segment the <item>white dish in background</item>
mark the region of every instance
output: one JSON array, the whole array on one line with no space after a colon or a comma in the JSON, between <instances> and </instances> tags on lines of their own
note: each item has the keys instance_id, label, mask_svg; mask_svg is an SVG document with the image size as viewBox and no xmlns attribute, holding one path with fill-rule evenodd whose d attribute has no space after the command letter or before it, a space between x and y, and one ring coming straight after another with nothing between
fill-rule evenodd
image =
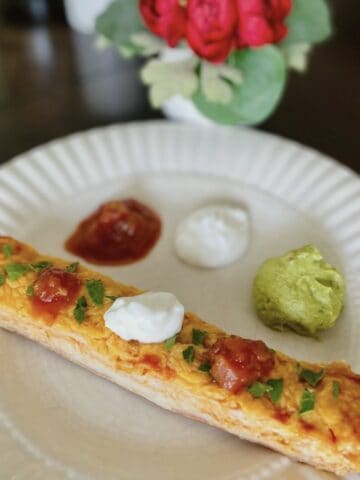
<instances>
[{"instance_id":1,"label":"white dish in background","mask_svg":"<svg viewBox=\"0 0 360 480\"><path fill-rule=\"evenodd\" d=\"M100 128L56 141L20 156L0 169L0 231L32 244L45 253L72 258L63 248L63 242L82 218L108 199L132 196L155 208L163 218L163 233L156 247L144 260L129 266L95 268L116 279L153 290L172 291L189 310L195 311L208 321L245 337L262 339L272 347L303 359L315 361L347 360L360 372L360 284L360 181L354 173L316 152L280 138L249 129L201 128L158 122ZM287 458L214 429L164 411L20 337L0 331L0 478L33 480L84 479L93 480L182 479L201 480L317 480L334 477L291 462ZM251 286L255 271L265 258L282 253L307 243L315 243L328 260L343 271L347 280L346 308L335 328L323 334L321 342L267 329L256 319L251 302ZM244 257L238 262L223 269L209 271L190 267L178 260L173 250L173 239L177 223L193 210L205 205L227 201L247 206L251 221L251 243Z\"/></svg>"}]
</instances>

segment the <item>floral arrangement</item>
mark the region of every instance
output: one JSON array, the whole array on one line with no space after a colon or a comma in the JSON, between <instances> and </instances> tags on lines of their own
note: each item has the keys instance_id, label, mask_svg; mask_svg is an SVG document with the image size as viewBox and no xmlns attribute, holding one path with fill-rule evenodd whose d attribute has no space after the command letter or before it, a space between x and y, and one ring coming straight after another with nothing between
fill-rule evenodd
<instances>
[{"instance_id":1,"label":"floral arrangement","mask_svg":"<svg viewBox=\"0 0 360 480\"><path fill-rule=\"evenodd\" d=\"M159 107L172 98L179 95L191 101L198 111L216 122L228 124L256 124L265 120L273 111L280 100L286 85L287 71L292 68L302 72L306 70L308 55L313 45L327 39L331 33L331 17L325 0L115 0L97 20L96 28L104 43L115 45L124 57L140 56L148 58L140 74L143 82L149 86L150 100L154 107Z\"/></svg>"}]
</instances>

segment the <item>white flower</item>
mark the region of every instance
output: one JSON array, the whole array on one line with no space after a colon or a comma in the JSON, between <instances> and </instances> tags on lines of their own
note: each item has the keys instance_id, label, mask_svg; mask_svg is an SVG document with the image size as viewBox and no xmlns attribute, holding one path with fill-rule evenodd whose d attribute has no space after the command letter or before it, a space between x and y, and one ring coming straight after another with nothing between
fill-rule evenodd
<instances>
[{"instance_id":1,"label":"white flower","mask_svg":"<svg viewBox=\"0 0 360 480\"><path fill-rule=\"evenodd\" d=\"M199 80L194 68L198 65L198 59L193 57L179 62L167 62L159 60L150 60L142 70L141 77L144 83L150 86L150 101L155 108L159 107L170 98L176 95L181 95L184 97L189 98L197 91Z\"/></svg>"}]
</instances>

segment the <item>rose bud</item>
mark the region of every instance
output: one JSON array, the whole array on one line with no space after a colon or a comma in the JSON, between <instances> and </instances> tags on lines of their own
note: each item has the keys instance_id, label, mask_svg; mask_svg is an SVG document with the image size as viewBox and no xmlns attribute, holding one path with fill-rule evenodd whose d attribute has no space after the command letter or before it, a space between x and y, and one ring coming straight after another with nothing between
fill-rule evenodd
<instances>
[{"instance_id":1,"label":"rose bud","mask_svg":"<svg viewBox=\"0 0 360 480\"><path fill-rule=\"evenodd\" d=\"M140 0L140 11L147 27L155 34L165 39L170 47L175 47L181 39L185 36L186 24L186 11L184 7L180 5L179 0Z\"/></svg>"},{"instance_id":2,"label":"rose bud","mask_svg":"<svg viewBox=\"0 0 360 480\"><path fill-rule=\"evenodd\" d=\"M289 14L292 6L292 0L235 0L237 5L238 15L238 22L237 45L239 48L249 46L255 47L279 42L287 35L288 29L284 22L286 18Z\"/></svg>"}]
</instances>

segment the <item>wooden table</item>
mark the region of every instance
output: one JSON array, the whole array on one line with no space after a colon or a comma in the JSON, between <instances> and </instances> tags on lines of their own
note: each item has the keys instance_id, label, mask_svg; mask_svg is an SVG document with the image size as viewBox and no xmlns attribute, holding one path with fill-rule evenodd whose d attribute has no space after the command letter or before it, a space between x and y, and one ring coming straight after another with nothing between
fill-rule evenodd
<instances>
[{"instance_id":1,"label":"wooden table","mask_svg":"<svg viewBox=\"0 0 360 480\"><path fill-rule=\"evenodd\" d=\"M101 51L96 49L93 37L75 33L66 26L65 22L58 21L43 25L27 27L6 23L0 27L0 163L29 148L57 137L96 126L112 123L162 117L159 112L151 110L146 99L146 92L138 81L138 64L134 62L124 62L113 50ZM337 33L331 41L317 48L312 56L310 67L306 75L292 74L285 97L275 115L260 128L298 141L318 149L360 172L360 37L359 32L360 0L332 0Z\"/></svg>"}]
</instances>

